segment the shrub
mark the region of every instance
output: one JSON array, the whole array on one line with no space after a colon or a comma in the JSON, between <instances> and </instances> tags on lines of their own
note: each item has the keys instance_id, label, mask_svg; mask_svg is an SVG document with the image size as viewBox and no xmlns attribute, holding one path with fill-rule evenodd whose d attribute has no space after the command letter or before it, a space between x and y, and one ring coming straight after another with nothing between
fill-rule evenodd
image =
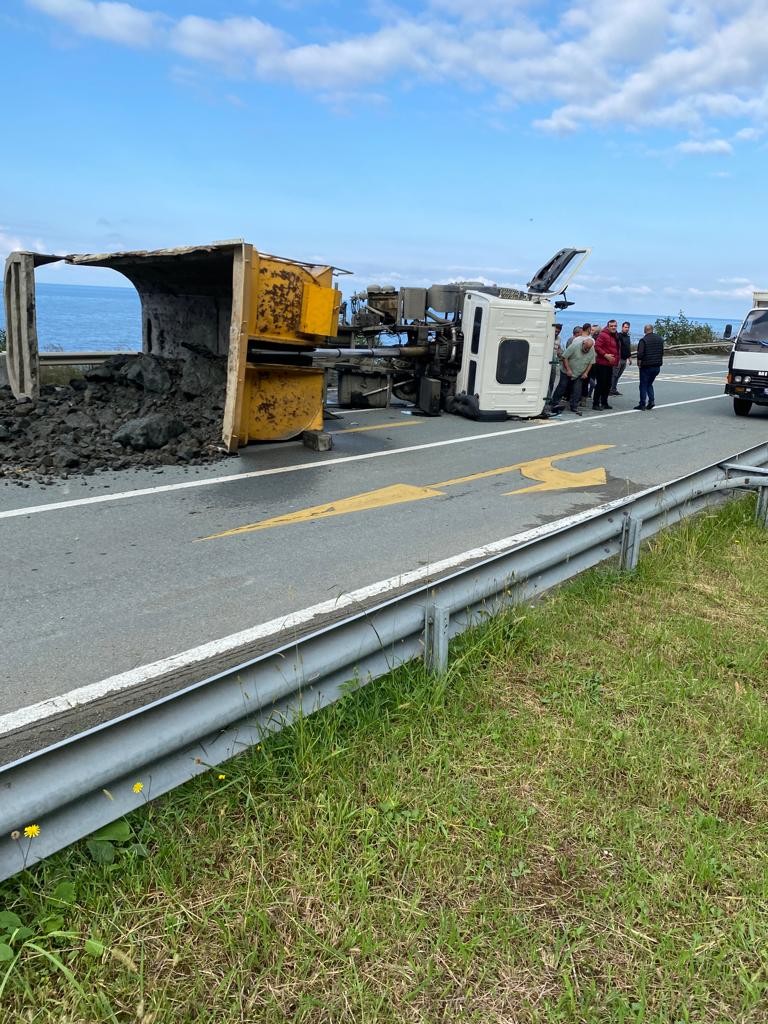
<instances>
[{"instance_id":1,"label":"shrub","mask_svg":"<svg viewBox=\"0 0 768 1024\"><path fill-rule=\"evenodd\" d=\"M667 345L700 345L716 342L720 339L714 330L707 324L699 324L687 318L681 310L677 317L667 317L659 318L655 321L654 328L655 332L662 337Z\"/></svg>"}]
</instances>

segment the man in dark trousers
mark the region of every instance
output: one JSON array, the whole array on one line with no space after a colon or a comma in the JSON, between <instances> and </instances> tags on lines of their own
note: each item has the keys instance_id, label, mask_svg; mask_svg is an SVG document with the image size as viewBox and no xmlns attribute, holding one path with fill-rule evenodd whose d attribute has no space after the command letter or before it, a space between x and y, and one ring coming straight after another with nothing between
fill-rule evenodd
<instances>
[{"instance_id":1,"label":"man in dark trousers","mask_svg":"<svg viewBox=\"0 0 768 1024\"><path fill-rule=\"evenodd\" d=\"M571 412L579 416L582 415L579 405L582 389L585 384L595 357L593 340L589 335L583 336L574 336L571 342L565 350L562 357L562 367L559 384L552 398L552 415L558 415L563 409L559 402L564 396L569 395Z\"/></svg>"},{"instance_id":2,"label":"man in dark trousers","mask_svg":"<svg viewBox=\"0 0 768 1024\"><path fill-rule=\"evenodd\" d=\"M596 359L595 364L595 370L596 382L593 394L593 410L597 411L613 408L606 402L610 391L613 367L619 362L619 346L617 340L617 320L610 320L602 331L598 334L595 344Z\"/></svg>"},{"instance_id":3,"label":"man in dark trousers","mask_svg":"<svg viewBox=\"0 0 768 1024\"><path fill-rule=\"evenodd\" d=\"M629 322L623 322L621 331L617 333L617 340L619 344L619 363L613 368L610 395L620 396L622 394L618 389L618 382L624 371L628 362L631 366L631 340L629 332L631 326Z\"/></svg>"},{"instance_id":4,"label":"man in dark trousers","mask_svg":"<svg viewBox=\"0 0 768 1024\"><path fill-rule=\"evenodd\" d=\"M560 365L559 361L561 357L561 343L560 338L562 327L562 323L554 323L554 344L548 392L550 396L554 390Z\"/></svg>"},{"instance_id":5,"label":"man in dark trousers","mask_svg":"<svg viewBox=\"0 0 768 1024\"><path fill-rule=\"evenodd\" d=\"M655 397L653 384L663 364L664 342L662 338L654 332L653 325L647 323L644 327L644 334L638 345L637 354L637 363L639 370L639 384L640 400L635 409L642 410L652 410L655 406Z\"/></svg>"},{"instance_id":6,"label":"man in dark trousers","mask_svg":"<svg viewBox=\"0 0 768 1024\"><path fill-rule=\"evenodd\" d=\"M581 404L586 404L587 399L592 397L596 381L595 374L595 366L593 364L590 370L589 376L582 394ZM600 331L599 326L588 323L584 323L582 330L582 336L591 336L594 343Z\"/></svg>"}]
</instances>

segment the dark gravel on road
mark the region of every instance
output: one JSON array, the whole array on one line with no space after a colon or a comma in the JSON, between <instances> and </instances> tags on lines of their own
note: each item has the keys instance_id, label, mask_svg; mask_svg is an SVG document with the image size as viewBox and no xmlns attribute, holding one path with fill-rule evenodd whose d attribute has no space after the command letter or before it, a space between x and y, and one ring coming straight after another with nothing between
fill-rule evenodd
<instances>
[{"instance_id":1,"label":"dark gravel on road","mask_svg":"<svg viewBox=\"0 0 768 1024\"><path fill-rule=\"evenodd\" d=\"M32 481L46 485L71 476L91 475L99 471L210 463L228 456L220 438L225 394L226 360L192 353L186 358L174 361L146 355L116 356L66 385L43 385L38 401L16 400L8 387L0 388L0 480L24 485Z\"/></svg>"}]
</instances>

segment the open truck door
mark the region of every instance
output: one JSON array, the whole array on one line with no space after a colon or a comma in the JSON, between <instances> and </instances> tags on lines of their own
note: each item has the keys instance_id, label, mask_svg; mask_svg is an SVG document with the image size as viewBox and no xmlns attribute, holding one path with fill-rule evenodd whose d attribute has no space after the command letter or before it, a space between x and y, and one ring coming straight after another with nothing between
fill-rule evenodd
<instances>
[{"instance_id":1,"label":"open truck door","mask_svg":"<svg viewBox=\"0 0 768 1024\"><path fill-rule=\"evenodd\" d=\"M551 298L557 295L564 294L568 286L591 252L591 248L564 248L554 255L550 261L540 268L527 284L527 291L532 297L545 298Z\"/></svg>"}]
</instances>

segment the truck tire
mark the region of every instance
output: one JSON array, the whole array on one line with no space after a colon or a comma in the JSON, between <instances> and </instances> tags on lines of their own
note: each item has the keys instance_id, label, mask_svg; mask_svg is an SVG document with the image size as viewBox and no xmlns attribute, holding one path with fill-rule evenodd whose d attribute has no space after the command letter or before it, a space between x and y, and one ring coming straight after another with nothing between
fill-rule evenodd
<instances>
[{"instance_id":1,"label":"truck tire","mask_svg":"<svg viewBox=\"0 0 768 1024\"><path fill-rule=\"evenodd\" d=\"M734 413L738 416L747 416L750 412L753 403L749 400L735 397L733 400Z\"/></svg>"}]
</instances>

